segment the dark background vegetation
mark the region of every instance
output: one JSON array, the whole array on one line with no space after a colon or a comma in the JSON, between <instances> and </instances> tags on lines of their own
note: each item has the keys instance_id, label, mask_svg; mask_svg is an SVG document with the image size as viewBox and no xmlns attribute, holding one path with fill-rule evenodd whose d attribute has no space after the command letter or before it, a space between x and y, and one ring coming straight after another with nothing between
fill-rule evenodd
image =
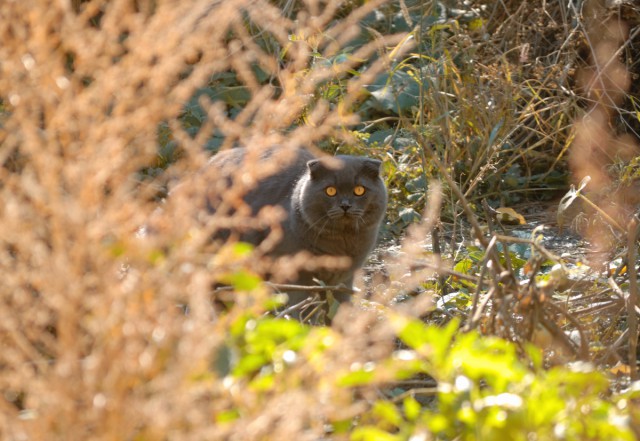
<instances>
[{"instance_id":1,"label":"dark background vegetation","mask_svg":"<svg viewBox=\"0 0 640 441\"><path fill-rule=\"evenodd\" d=\"M376 440L481 439L633 439L638 430L637 311L640 97L640 7L633 1L341 1L34 1L0 3L0 366L0 438L9 440L330 439ZM201 170L213 152L238 145L258 150L274 145L309 148L316 152L362 154L382 159L391 200L380 246L359 281L361 293L337 311L331 326L313 326L276 317L279 288L262 280L267 272L276 278L306 263L297 256L275 261L243 244L211 242L211 235L224 226L253 221L236 214L201 215L210 177ZM185 189L164 200L177 181ZM260 222L273 222L266 212Z\"/></svg>"}]
</instances>

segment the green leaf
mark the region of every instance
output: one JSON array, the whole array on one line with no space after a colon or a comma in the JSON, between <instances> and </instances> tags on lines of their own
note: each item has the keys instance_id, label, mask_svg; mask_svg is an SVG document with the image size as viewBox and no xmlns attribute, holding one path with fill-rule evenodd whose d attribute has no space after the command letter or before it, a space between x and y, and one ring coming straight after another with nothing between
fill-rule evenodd
<instances>
[{"instance_id":1,"label":"green leaf","mask_svg":"<svg viewBox=\"0 0 640 441\"><path fill-rule=\"evenodd\" d=\"M398 337L409 347L415 349L419 349L429 342L431 334L428 327L422 323L416 320L412 320L398 333Z\"/></svg>"},{"instance_id":2,"label":"green leaf","mask_svg":"<svg viewBox=\"0 0 640 441\"><path fill-rule=\"evenodd\" d=\"M269 362L268 358L263 354L245 354L239 361L232 374L237 377L243 377L247 375L251 374L255 372Z\"/></svg>"},{"instance_id":3,"label":"green leaf","mask_svg":"<svg viewBox=\"0 0 640 441\"><path fill-rule=\"evenodd\" d=\"M356 428L353 432L351 436L351 441L400 441L402 438L398 435L393 435L387 432L377 428L369 426Z\"/></svg>"},{"instance_id":4,"label":"green leaf","mask_svg":"<svg viewBox=\"0 0 640 441\"><path fill-rule=\"evenodd\" d=\"M215 421L218 423L222 423L231 422L237 420L240 416L240 412L236 409L232 409L230 410L226 410L219 413L215 416Z\"/></svg>"},{"instance_id":5,"label":"green leaf","mask_svg":"<svg viewBox=\"0 0 640 441\"><path fill-rule=\"evenodd\" d=\"M275 378L274 373L270 372L264 375L261 375L252 380L250 384L251 388L255 391L268 391L273 389L275 382Z\"/></svg>"},{"instance_id":6,"label":"green leaf","mask_svg":"<svg viewBox=\"0 0 640 441\"><path fill-rule=\"evenodd\" d=\"M233 253L238 257L244 257L250 255L252 251L253 253L254 248L255 248L253 244L248 243L244 242L237 242L233 244Z\"/></svg>"},{"instance_id":7,"label":"green leaf","mask_svg":"<svg viewBox=\"0 0 640 441\"><path fill-rule=\"evenodd\" d=\"M343 420L335 421L331 422L331 426L333 429L333 433L336 434L342 434L347 433L352 426L353 423L351 419L347 419Z\"/></svg>"},{"instance_id":8,"label":"green leaf","mask_svg":"<svg viewBox=\"0 0 640 441\"><path fill-rule=\"evenodd\" d=\"M407 225L416 222L420 220L421 218L420 214L416 212L413 208L409 207L405 208L404 208L399 212L399 216L403 223Z\"/></svg>"},{"instance_id":9,"label":"green leaf","mask_svg":"<svg viewBox=\"0 0 640 441\"><path fill-rule=\"evenodd\" d=\"M258 276L246 270L242 269L232 273L226 274L220 278L220 282L233 286L235 290L240 291L250 291L254 290L260 286L263 280Z\"/></svg>"},{"instance_id":10,"label":"green leaf","mask_svg":"<svg viewBox=\"0 0 640 441\"><path fill-rule=\"evenodd\" d=\"M395 427L400 427L403 420L401 415L396 406L392 403L388 401L377 401L374 405L373 410L373 414L385 422Z\"/></svg>"},{"instance_id":11,"label":"green leaf","mask_svg":"<svg viewBox=\"0 0 640 441\"><path fill-rule=\"evenodd\" d=\"M373 84L367 87L377 107L383 110L389 111L399 115L418 105L419 101L420 86L415 78L408 73L401 70L397 70L380 75Z\"/></svg>"},{"instance_id":12,"label":"green leaf","mask_svg":"<svg viewBox=\"0 0 640 441\"><path fill-rule=\"evenodd\" d=\"M403 402L404 412L406 419L410 421L415 421L420 414L421 410L421 406L419 402L413 397L409 396L410 397L405 398Z\"/></svg>"},{"instance_id":13,"label":"green leaf","mask_svg":"<svg viewBox=\"0 0 640 441\"><path fill-rule=\"evenodd\" d=\"M428 416L430 417L427 420L429 428L435 433L439 433L444 431L447 429L451 428L451 422L444 414L440 413L436 413Z\"/></svg>"},{"instance_id":14,"label":"green leaf","mask_svg":"<svg viewBox=\"0 0 640 441\"><path fill-rule=\"evenodd\" d=\"M267 318L259 321L255 329L250 335L256 339L280 342L289 342L298 337L305 337L308 333L308 328L303 325L299 322L290 320Z\"/></svg>"},{"instance_id":15,"label":"green leaf","mask_svg":"<svg viewBox=\"0 0 640 441\"><path fill-rule=\"evenodd\" d=\"M337 382L338 386L343 387L352 387L366 385L371 383L374 379L375 375L373 371L357 370L346 374L339 378Z\"/></svg>"},{"instance_id":16,"label":"green leaf","mask_svg":"<svg viewBox=\"0 0 640 441\"><path fill-rule=\"evenodd\" d=\"M489 138L487 143L489 147L492 147L504 123L504 119L500 119L496 125L493 128L490 133Z\"/></svg>"},{"instance_id":17,"label":"green leaf","mask_svg":"<svg viewBox=\"0 0 640 441\"><path fill-rule=\"evenodd\" d=\"M464 274L468 274L472 268L474 264L472 260L468 258L464 258L455 264L453 269L456 272Z\"/></svg>"}]
</instances>

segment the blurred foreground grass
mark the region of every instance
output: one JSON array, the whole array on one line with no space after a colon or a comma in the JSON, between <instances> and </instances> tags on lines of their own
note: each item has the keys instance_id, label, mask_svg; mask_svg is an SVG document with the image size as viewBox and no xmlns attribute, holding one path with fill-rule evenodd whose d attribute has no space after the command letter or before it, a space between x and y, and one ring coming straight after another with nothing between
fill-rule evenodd
<instances>
[{"instance_id":1,"label":"blurred foreground grass","mask_svg":"<svg viewBox=\"0 0 640 441\"><path fill-rule=\"evenodd\" d=\"M331 439L632 439L637 428L636 311L637 204L639 32L640 12L633 2L569 2L419 2L131 1L28 1L0 3L0 269L0 438L10 440ZM364 291L373 295L340 308L331 327L311 327L267 315L276 300L262 276L296 268L297 260L274 262L247 248L210 243L211 234L237 218L201 216L207 177L198 172L213 151L239 144L258 149L277 144L365 154L383 159L392 201L384 234L402 244ZM588 216L580 229L598 254L588 262L594 269L579 283L565 276L572 256L557 257L541 244L541 229L520 240L503 231L491 211L555 200L569 192L562 206L582 200ZM165 205L159 202L175 179L193 177L190 188ZM230 280L234 286L223 311L212 301L213 286ZM135 235L161 205L165 213L146 239ZM589 175L589 187L569 189ZM431 252L420 245L428 238L437 247ZM529 255L514 249L513 244L531 249Z\"/></svg>"}]
</instances>

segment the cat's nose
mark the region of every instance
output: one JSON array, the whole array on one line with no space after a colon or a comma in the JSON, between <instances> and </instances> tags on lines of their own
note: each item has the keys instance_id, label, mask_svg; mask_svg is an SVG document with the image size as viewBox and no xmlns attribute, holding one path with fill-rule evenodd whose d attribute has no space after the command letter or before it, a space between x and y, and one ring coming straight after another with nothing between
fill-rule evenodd
<instances>
[{"instance_id":1,"label":"cat's nose","mask_svg":"<svg viewBox=\"0 0 640 441\"><path fill-rule=\"evenodd\" d=\"M349 200L345 199L343 199L340 203L340 208L342 208L344 212L347 212L352 206Z\"/></svg>"}]
</instances>

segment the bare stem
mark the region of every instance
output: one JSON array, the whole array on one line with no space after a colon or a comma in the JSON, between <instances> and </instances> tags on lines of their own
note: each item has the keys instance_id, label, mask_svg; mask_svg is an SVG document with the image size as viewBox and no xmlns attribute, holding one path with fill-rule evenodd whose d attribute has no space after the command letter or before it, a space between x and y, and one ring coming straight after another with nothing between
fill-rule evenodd
<instances>
[{"instance_id":1,"label":"bare stem","mask_svg":"<svg viewBox=\"0 0 640 441\"><path fill-rule=\"evenodd\" d=\"M637 253L638 227L638 221L635 217L628 223L628 255L627 262L629 277L629 294L627 298L627 314L630 334L629 339L628 355L630 368L630 376L632 381L638 380L637 360L638 320L635 311L638 299L637 273L635 269Z\"/></svg>"}]
</instances>

